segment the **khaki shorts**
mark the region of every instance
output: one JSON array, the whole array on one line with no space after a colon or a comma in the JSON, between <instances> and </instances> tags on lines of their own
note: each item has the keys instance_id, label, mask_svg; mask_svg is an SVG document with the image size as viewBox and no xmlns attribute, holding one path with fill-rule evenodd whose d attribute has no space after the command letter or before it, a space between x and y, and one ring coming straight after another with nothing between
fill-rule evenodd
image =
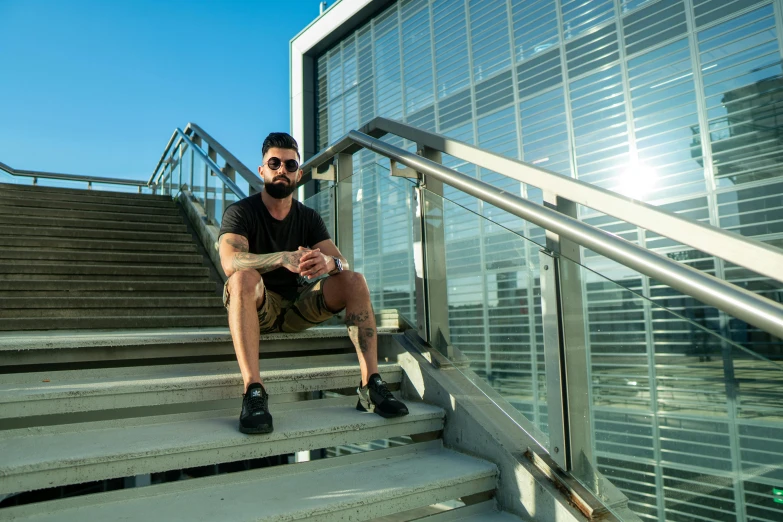
<instances>
[{"instance_id":1,"label":"khaki shorts","mask_svg":"<svg viewBox=\"0 0 783 522\"><path fill-rule=\"evenodd\" d=\"M280 294L264 288L265 295L264 302L258 311L258 317L260 333L275 333L279 332L290 333L300 332L317 325L329 319L336 313L329 310L326 305L322 287L325 280L321 279L310 285L300 288L297 298L293 301L283 298ZM223 304L228 309L230 297L227 280L224 285L223 296Z\"/></svg>"}]
</instances>

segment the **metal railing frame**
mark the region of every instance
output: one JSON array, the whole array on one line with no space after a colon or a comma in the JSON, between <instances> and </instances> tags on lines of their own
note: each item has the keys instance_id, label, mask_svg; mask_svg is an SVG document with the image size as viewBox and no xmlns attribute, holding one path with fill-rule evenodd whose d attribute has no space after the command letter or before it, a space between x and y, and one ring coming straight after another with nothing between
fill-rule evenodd
<instances>
[{"instance_id":1,"label":"metal railing frame","mask_svg":"<svg viewBox=\"0 0 783 522\"><path fill-rule=\"evenodd\" d=\"M421 191L437 184L446 184L537 225L554 235L556 248L541 249L542 308L545 344L549 422L549 450L551 459L563 469L585 477L591 476L591 428L585 412L586 369L587 365L584 337L577 332L584 327L567 323L564 308L576 292L582 293L573 263L562 263L561 255L578 262L578 245L592 250L778 337L783 337L783 305L656 253L575 219L576 202L663 234L676 224L677 229L672 238L733 262L748 258L730 255L733 249L749 248L763 256L767 265L783 266L783 252L735 234L683 219L675 215L601 189L402 124L378 117L362 128L378 135L390 133L416 142L418 154L414 154L359 131L351 131L305 163L302 183L314 179L340 181L353 175L351 155L364 148L390 159L392 175L417 177L417 215L420 241L415 247L422 266L417 266L417 326L422 337L431 345L443 351L450 349L447 321L442 309L447 306L445 291L445 267L431 264L432 255L444 258L434 250L443 249L442 230L434 226ZM446 153L543 189L546 201L556 206L556 210L532 202L441 165L439 153ZM351 221L351 198L334 198L338 245L351 233L340 224ZM705 236L722 243L708 247L701 240ZM767 269L750 262L752 270L762 273ZM416 175L401 172L397 164L407 167ZM688 234L701 235L692 240Z\"/></svg>"},{"instance_id":2,"label":"metal railing frame","mask_svg":"<svg viewBox=\"0 0 783 522\"><path fill-rule=\"evenodd\" d=\"M252 193L260 192L263 188L263 181L216 140L199 126L191 122L182 130L176 127L165 148L147 183L155 191L169 179L178 160L177 158L181 158L185 148L190 147L207 165L209 170L223 181L235 195L241 198L247 197L243 191L237 186L232 178L234 173L238 173L248 184ZM222 169L216 163L217 156L221 157L225 162L226 167ZM206 143L206 152L199 144ZM181 145L185 147L180 150Z\"/></svg>"},{"instance_id":3,"label":"metal railing frame","mask_svg":"<svg viewBox=\"0 0 783 522\"><path fill-rule=\"evenodd\" d=\"M526 184L539 188L546 194L550 194L614 217L669 238L707 254L720 258L775 280L783 282L780 250L759 241L703 223L687 219L657 207L575 179L482 149L442 135L422 130L400 122L381 117L376 117L359 128L360 132L376 138L392 134L417 143L420 148L424 146L483 167ZM303 168L322 163L327 156L320 153L305 164Z\"/></svg>"},{"instance_id":4,"label":"metal railing frame","mask_svg":"<svg viewBox=\"0 0 783 522\"><path fill-rule=\"evenodd\" d=\"M141 193L143 188L148 186L148 182L134 180L99 177L47 172L41 171L23 170L15 169L5 164L0 163L0 170L1 170L13 176L33 178L33 185L37 185L38 179L49 179L74 182L82 182L87 183L87 189L92 191L92 183L98 183L128 186L134 186L138 187L138 192Z\"/></svg>"}]
</instances>

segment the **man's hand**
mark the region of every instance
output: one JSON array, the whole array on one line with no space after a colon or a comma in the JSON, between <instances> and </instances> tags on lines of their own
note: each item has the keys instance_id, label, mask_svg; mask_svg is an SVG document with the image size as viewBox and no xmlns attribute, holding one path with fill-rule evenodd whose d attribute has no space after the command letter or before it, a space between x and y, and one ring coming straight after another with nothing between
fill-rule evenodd
<instances>
[{"instance_id":1,"label":"man's hand","mask_svg":"<svg viewBox=\"0 0 783 522\"><path fill-rule=\"evenodd\" d=\"M321 253L319 248L313 250L303 247L299 247L298 253L302 253L299 264L299 273L303 276L311 280L328 273L335 268L333 258Z\"/></svg>"},{"instance_id":2,"label":"man's hand","mask_svg":"<svg viewBox=\"0 0 783 522\"><path fill-rule=\"evenodd\" d=\"M302 272L302 258L308 253L307 249L299 248L299 250L292 252L282 252L281 266L294 273L305 275Z\"/></svg>"}]
</instances>

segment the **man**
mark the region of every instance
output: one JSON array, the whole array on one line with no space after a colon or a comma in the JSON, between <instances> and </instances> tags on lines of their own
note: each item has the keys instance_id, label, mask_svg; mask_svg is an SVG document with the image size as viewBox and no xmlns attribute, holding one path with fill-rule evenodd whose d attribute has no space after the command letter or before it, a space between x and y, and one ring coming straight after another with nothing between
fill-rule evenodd
<instances>
[{"instance_id":1,"label":"man","mask_svg":"<svg viewBox=\"0 0 783 522\"><path fill-rule=\"evenodd\" d=\"M268 396L260 377L258 350L260 333L301 331L318 324L344 310L349 336L357 351L361 372L357 410L372 411L384 417L396 417L408 414L406 406L394 398L378 373L376 323L366 282L361 274L348 270L348 264L332 241L320 216L294 199L292 195L303 173L299 168L300 158L296 141L287 133L272 133L264 140L262 148L263 164L257 169L264 182L264 190L229 206L224 212L219 241L221 264L228 278L224 287L224 304L228 311L230 331L245 387L239 428L242 433L270 433L273 429L272 418L268 410ZM327 278L315 279L327 274Z\"/></svg>"}]
</instances>

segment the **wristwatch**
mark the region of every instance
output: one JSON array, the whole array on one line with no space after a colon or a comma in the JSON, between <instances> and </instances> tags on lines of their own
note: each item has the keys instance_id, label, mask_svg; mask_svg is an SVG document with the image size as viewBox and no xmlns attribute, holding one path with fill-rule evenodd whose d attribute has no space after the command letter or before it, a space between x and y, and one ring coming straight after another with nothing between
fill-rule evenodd
<instances>
[{"instance_id":1,"label":"wristwatch","mask_svg":"<svg viewBox=\"0 0 783 522\"><path fill-rule=\"evenodd\" d=\"M335 265L335 269L334 273L336 274L341 272L343 271L343 267L342 262L338 257L333 256L332 258L334 261Z\"/></svg>"}]
</instances>

